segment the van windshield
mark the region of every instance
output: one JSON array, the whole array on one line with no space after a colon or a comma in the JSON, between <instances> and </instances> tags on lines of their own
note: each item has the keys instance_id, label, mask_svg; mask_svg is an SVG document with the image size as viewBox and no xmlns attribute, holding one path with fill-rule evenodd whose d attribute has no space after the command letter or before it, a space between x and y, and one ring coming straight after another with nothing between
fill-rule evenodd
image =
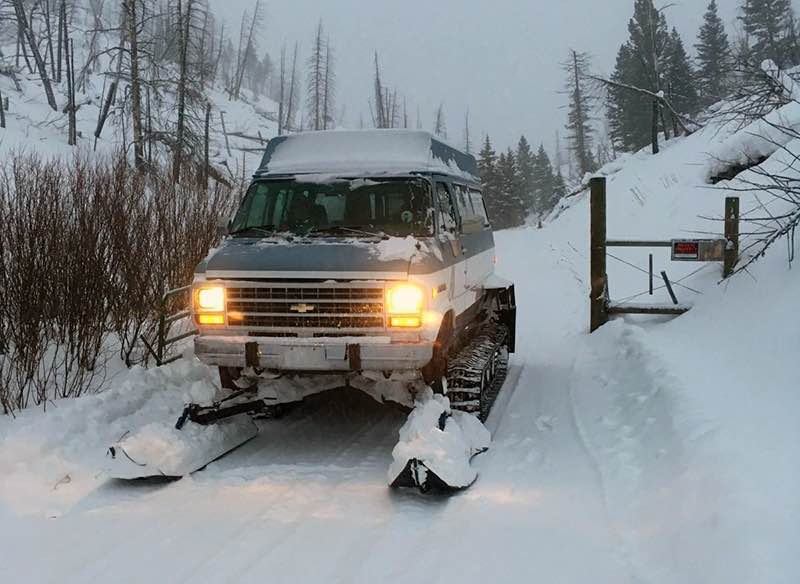
<instances>
[{"instance_id":1,"label":"van windshield","mask_svg":"<svg viewBox=\"0 0 800 584\"><path fill-rule=\"evenodd\" d=\"M429 183L422 179L334 179L317 182L305 181L301 175L295 180L261 180L251 185L231 225L231 234L248 236L287 232L299 235L341 235L350 237L369 236L374 234L404 237L410 235L431 235L433 231L432 202Z\"/></svg>"}]
</instances>

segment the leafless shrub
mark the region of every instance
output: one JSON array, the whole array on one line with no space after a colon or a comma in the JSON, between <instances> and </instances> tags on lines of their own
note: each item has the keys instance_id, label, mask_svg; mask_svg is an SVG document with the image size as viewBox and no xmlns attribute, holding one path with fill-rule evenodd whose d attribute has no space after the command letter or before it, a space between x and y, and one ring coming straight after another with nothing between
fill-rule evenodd
<instances>
[{"instance_id":1,"label":"leafless shrub","mask_svg":"<svg viewBox=\"0 0 800 584\"><path fill-rule=\"evenodd\" d=\"M764 70L762 63L757 63L745 57L740 56L736 61L732 75L735 80L733 93L712 113L711 117L718 120L735 123L737 129L741 129L753 122L762 118L771 112L789 103L789 89L786 85L787 81L791 82L791 78L787 75L776 75Z\"/></svg>"},{"instance_id":2,"label":"leafless shrub","mask_svg":"<svg viewBox=\"0 0 800 584\"><path fill-rule=\"evenodd\" d=\"M147 356L140 342L141 335L152 329L160 311L163 291L190 283L193 269L216 239L216 218L229 212L234 197L218 186L211 190L195 185L172 185L168 168L156 168L146 175L136 172L123 156L92 162L78 156L69 161L45 161L37 156L17 154L0 165L0 295L0 405L5 413L102 388L105 381L105 366L115 347L126 366L146 362Z\"/></svg>"}]
</instances>

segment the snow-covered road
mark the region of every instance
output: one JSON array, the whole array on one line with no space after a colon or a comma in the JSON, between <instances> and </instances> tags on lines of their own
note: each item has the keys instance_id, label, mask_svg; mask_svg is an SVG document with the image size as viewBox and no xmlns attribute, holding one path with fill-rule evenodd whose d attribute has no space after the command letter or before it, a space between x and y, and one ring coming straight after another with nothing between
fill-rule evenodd
<instances>
[{"instance_id":1,"label":"snow-covered road","mask_svg":"<svg viewBox=\"0 0 800 584\"><path fill-rule=\"evenodd\" d=\"M279 421L264 421L258 438L192 477L176 482L131 483L102 480L60 512L48 517L45 508L17 516L10 505L2 511L0 581L58 581L91 582L97 581L364 582L407 580L426 582L527 582L546 574L565 582L637 582L609 516L599 471L578 431L569 389L574 357L570 337L581 330L580 313L573 312L577 299L562 298L546 323L522 300L520 341L525 353L516 357L506 386L488 423L495 439L490 451L474 459L480 474L478 483L465 493L450 497L430 497L411 492L393 492L386 487L386 471L404 414L359 394L339 391L313 398ZM521 299L542 296L542 286L528 276L519 282ZM530 273L530 266L518 265L519 275Z\"/></svg>"},{"instance_id":2,"label":"snow-covered road","mask_svg":"<svg viewBox=\"0 0 800 584\"><path fill-rule=\"evenodd\" d=\"M278 421L262 421L260 436L193 476L176 482L111 482L96 471L104 446L122 422L136 421L131 404L79 400L45 416L33 411L0 426L0 582L435 582L696 583L761 581L753 568L760 560L742 535L748 531L735 512L725 463L709 445L708 429L681 400L681 384L650 349L646 330L616 321L591 337L586 336L585 239L533 229L498 234L499 271L517 281L520 310L519 348L506 385L487 424L494 436L490 451L475 458L479 481L466 492L448 498L393 491L386 487L386 472L405 413L376 403L359 393L339 390L312 398ZM197 367L142 374L184 385L190 394L205 391L208 373ZM151 413L161 407L156 397L128 398ZM59 433L69 432L68 444L59 449Z\"/></svg>"}]
</instances>

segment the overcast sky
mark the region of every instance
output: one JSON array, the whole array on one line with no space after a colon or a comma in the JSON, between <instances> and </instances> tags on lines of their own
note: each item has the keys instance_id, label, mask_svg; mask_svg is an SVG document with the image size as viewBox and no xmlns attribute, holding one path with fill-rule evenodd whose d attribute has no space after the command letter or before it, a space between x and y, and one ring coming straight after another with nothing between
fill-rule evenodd
<instances>
[{"instance_id":1,"label":"overcast sky","mask_svg":"<svg viewBox=\"0 0 800 584\"><path fill-rule=\"evenodd\" d=\"M531 142L553 145L555 132L564 126L563 96L558 94L564 81L560 66L570 48L592 52L596 71L610 72L618 49L627 37L626 27L633 10L634 0L405 0L391 3L378 0L266 0L267 16L259 42L277 61L282 43L299 40L304 58L308 55L317 22L321 17L336 52L339 103L347 106L346 124L357 127L360 113L369 122L368 100L371 92L372 52L379 51L386 82L407 96L412 115L420 106L424 128L431 128L436 107L443 101L447 117L449 142L462 144L464 114L469 106L473 136L488 132L499 147L512 146L523 132ZM693 46L708 0L670 0L674 4L667 12L669 23L679 29L689 47ZM238 21L244 9L252 9L255 0L209 0L216 14L231 21L228 30L238 30ZM740 0L717 0L723 17L732 33Z\"/></svg>"}]
</instances>

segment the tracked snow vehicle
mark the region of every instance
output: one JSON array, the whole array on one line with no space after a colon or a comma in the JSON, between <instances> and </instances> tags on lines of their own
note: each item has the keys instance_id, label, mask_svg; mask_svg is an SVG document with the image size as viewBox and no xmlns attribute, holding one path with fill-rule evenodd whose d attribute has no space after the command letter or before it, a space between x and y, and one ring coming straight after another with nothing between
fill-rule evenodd
<instances>
[{"instance_id":1,"label":"tracked snow vehicle","mask_svg":"<svg viewBox=\"0 0 800 584\"><path fill-rule=\"evenodd\" d=\"M494 275L494 241L479 182L475 159L421 131L376 130L320 132L279 137L270 141L259 168L221 244L197 267L193 288L193 316L200 332L193 345L197 359L219 368L221 383L228 393L220 403L188 405L177 425L206 425L243 414L273 415L284 405L318 392L343 386L357 387L378 399L408 405L436 402L435 431L474 437L464 413L485 420L503 382L515 339L514 285ZM412 448L397 448L390 483L396 486L463 488L470 479L438 476L435 459L415 456ZM487 446L485 437L464 442L468 457ZM406 442L420 441L419 415L415 427L404 428ZM118 458L125 446L117 445Z\"/></svg>"}]
</instances>

